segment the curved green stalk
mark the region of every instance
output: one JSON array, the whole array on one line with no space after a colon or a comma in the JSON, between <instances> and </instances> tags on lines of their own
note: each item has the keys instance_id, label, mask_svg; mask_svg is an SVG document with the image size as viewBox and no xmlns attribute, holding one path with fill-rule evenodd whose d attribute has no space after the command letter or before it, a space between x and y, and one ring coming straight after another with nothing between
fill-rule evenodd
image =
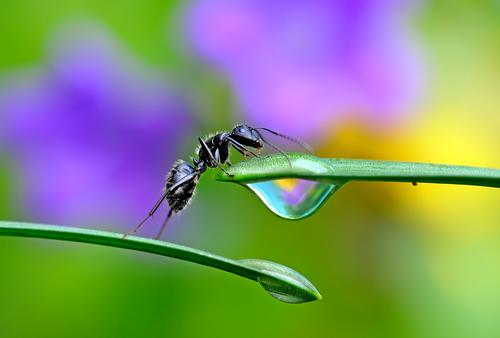
<instances>
[{"instance_id":1,"label":"curved green stalk","mask_svg":"<svg viewBox=\"0 0 500 338\"><path fill-rule=\"evenodd\" d=\"M495 169L437 164L355 159L337 159L321 158L306 154L298 153L288 153L292 166L282 154L277 153L264 157L254 158L235 164L227 169L232 176L220 174L217 180L234 182L243 184L285 178L299 178L313 180L324 180L334 182L367 181L407 182L437 183L470 185L493 187L500 187L500 169Z\"/></svg>"},{"instance_id":2,"label":"curved green stalk","mask_svg":"<svg viewBox=\"0 0 500 338\"><path fill-rule=\"evenodd\" d=\"M304 277L295 271L279 264L263 260L252 259L242 260L234 260L196 249L172 243L134 236L123 238L123 234L82 228L0 221L0 236L30 237L90 243L135 250L171 257L217 268L258 282L274 297L282 301L290 303L301 303L321 299L321 296L314 286Z\"/></svg>"}]
</instances>

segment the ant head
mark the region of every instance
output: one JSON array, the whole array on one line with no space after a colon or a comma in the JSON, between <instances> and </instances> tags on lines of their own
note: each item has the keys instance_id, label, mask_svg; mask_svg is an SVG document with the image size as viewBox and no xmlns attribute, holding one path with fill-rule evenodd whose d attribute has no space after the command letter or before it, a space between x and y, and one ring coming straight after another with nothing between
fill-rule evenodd
<instances>
[{"instance_id":1,"label":"ant head","mask_svg":"<svg viewBox=\"0 0 500 338\"><path fill-rule=\"evenodd\" d=\"M263 148L263 142L262 137L259 132L255 129L247 125L243 124L242 125L238 125L234 127L231 133L231 138L243 145L257 149Z\"/></svg>"}]
</instances>

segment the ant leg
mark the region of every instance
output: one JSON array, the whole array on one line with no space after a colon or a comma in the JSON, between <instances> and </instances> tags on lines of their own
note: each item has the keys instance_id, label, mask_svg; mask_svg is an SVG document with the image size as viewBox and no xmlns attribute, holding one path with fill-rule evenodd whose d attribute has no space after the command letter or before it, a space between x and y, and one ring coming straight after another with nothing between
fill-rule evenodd
<instances>
[{"instance_id":1,"label":"ant leg","mask_svg":"<svg viewBox=\"0 0 500 338\"><path fill-rule=\"evenodd\" d=\"M244 156L246 160L247 153L246 151L236 144L234 144L230 139L230 143L235 149L236 150Z\"/></svg>"},{"instance_id":2,"label":"ant leg","mask_svg":"<svg viewBox=\"0 0 500 338\"><path fill-rule=\"evenodd\" d=\"M169 220L173 213L173 211L174 210L170 209L168 214L167 216L163 222L161 226L160 230L158 234L155 238L156 240L160 239L164 231Z\"/></svg>"},{"instance_id":3,"label":"ant leg","mask_svg":"<svg viewBox=\"0 0 500 338\"><path fill-rule=\"evenodd\" d=\"M212 161L227 175L231 177L235 176L233 175L228 173L222 166L219 161L217 161L214 157L207 144L200 138L198 138L200 143L203 148L207 153Z\"/></svg>"},{"instance_id":4,"label":"ant leg","mask_svg":"<svg viewBox=\"0 0 500 338\"><path fill-rule=\"evenodd\" d=\"M195 177L198 173L192 173L194 174L189 174L183 177L177 182L166 190L160 199L156 202L154 206L145 218L132 230L127 233L123 236L124 239L129 236L136 233L144 224L148 219L152 217L155 212L157 211L161 204L166 198L171 191L175 189L184 184Z\"/></svg>"},{"instance_id":5,"label":"ant leg","mask_svg":"<svg viewBox=\"0 0 500 338\"><path fill-rule=\"evenodd\" d=\"M232 138L228 137L230 144L239 152L244 156L246 156L249 154L253 155L255 157L259 157L259 155L250 150L240 143L236 141Z\"/></svg>"},{"instance_id":6,"label":"ant leg","mask_svg":"<svg viewBox=\"0 0 500 338\"><path fill-rule=\"evenodd\" d=\"M231 144L238 152L242 154L242 155L246 160L248 153L248 152L236 144L233 144L231 141Z\"/></svg>"},{"instance_id":7,"label":"ant leg","mask_svg":"<svg viewBox=\"0 0 500 338\"><path fill-rule=\"evenodd\" d=\"M219 162L218 164L219 168L227 175L231 177L235 176L232 174L231 174L224 169L220 164Z\"/></svg>"},{"instance_id":8,"label":"ant leg","mask_svg":"<svg viewBox=\"0 0 500 338\"><path fill-rule=\"evenodd\" d=\"M148 215L133 229L124 234L122 238L125 239L129 236L135 234L143 225L143 224L153 215L148 213Z\"/></svg>"},{"instance_id":9,"label":"ant leg","mask_svg":"<svg viewBox=\"0 0 500 338\"><path fill-rule=\"evenodd\" d=\"M123 237L124 239L130 235L135 234L144 224L150 217L152 217L157 210L161 204L166 198L167 196L167 192L165 192L162 196L155 204L146 217L132 230L126 233Z\"/></svg>"}]
</instances>

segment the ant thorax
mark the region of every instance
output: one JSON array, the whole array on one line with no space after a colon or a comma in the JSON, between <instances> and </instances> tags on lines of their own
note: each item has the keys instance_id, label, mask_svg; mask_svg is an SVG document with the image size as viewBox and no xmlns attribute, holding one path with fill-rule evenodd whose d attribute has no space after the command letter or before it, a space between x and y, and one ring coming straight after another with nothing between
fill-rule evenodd
<instances>
[{"instance_id":1,"label":"ant thorax","mask_svg":"<svg viewBox=\"0 0 500 338\"><path fill-rule=\"evenodd\" d=\"M197 151L200 161L204 162L208 167L213 168L218 166L227 162L229 155L229 149L230 145L228 137L230 134L226 132L223 132L210 136L203 141L200 137L200 146Z\"/></svg>"}]
</instances>

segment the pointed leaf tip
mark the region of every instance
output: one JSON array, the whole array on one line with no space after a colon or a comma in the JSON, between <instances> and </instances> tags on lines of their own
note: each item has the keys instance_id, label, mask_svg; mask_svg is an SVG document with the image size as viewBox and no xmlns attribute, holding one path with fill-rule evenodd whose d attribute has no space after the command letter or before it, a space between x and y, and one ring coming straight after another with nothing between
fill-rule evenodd
<instances>
[{"instance_id":1,"label":"pointed leaf tip","mask_svg":"<svg viewBox=\"0 0 500 338\"><path fill-rule=\"evenodd\" d=\"M303 303L322 299L321 294L309 280L294 270L285 266L269 261L257 259L245 259L238 261L242 264L255 269L262 273L257 280L266 291L273 297L281 301L288 303Z\"/></svg>"}]
</instances>

